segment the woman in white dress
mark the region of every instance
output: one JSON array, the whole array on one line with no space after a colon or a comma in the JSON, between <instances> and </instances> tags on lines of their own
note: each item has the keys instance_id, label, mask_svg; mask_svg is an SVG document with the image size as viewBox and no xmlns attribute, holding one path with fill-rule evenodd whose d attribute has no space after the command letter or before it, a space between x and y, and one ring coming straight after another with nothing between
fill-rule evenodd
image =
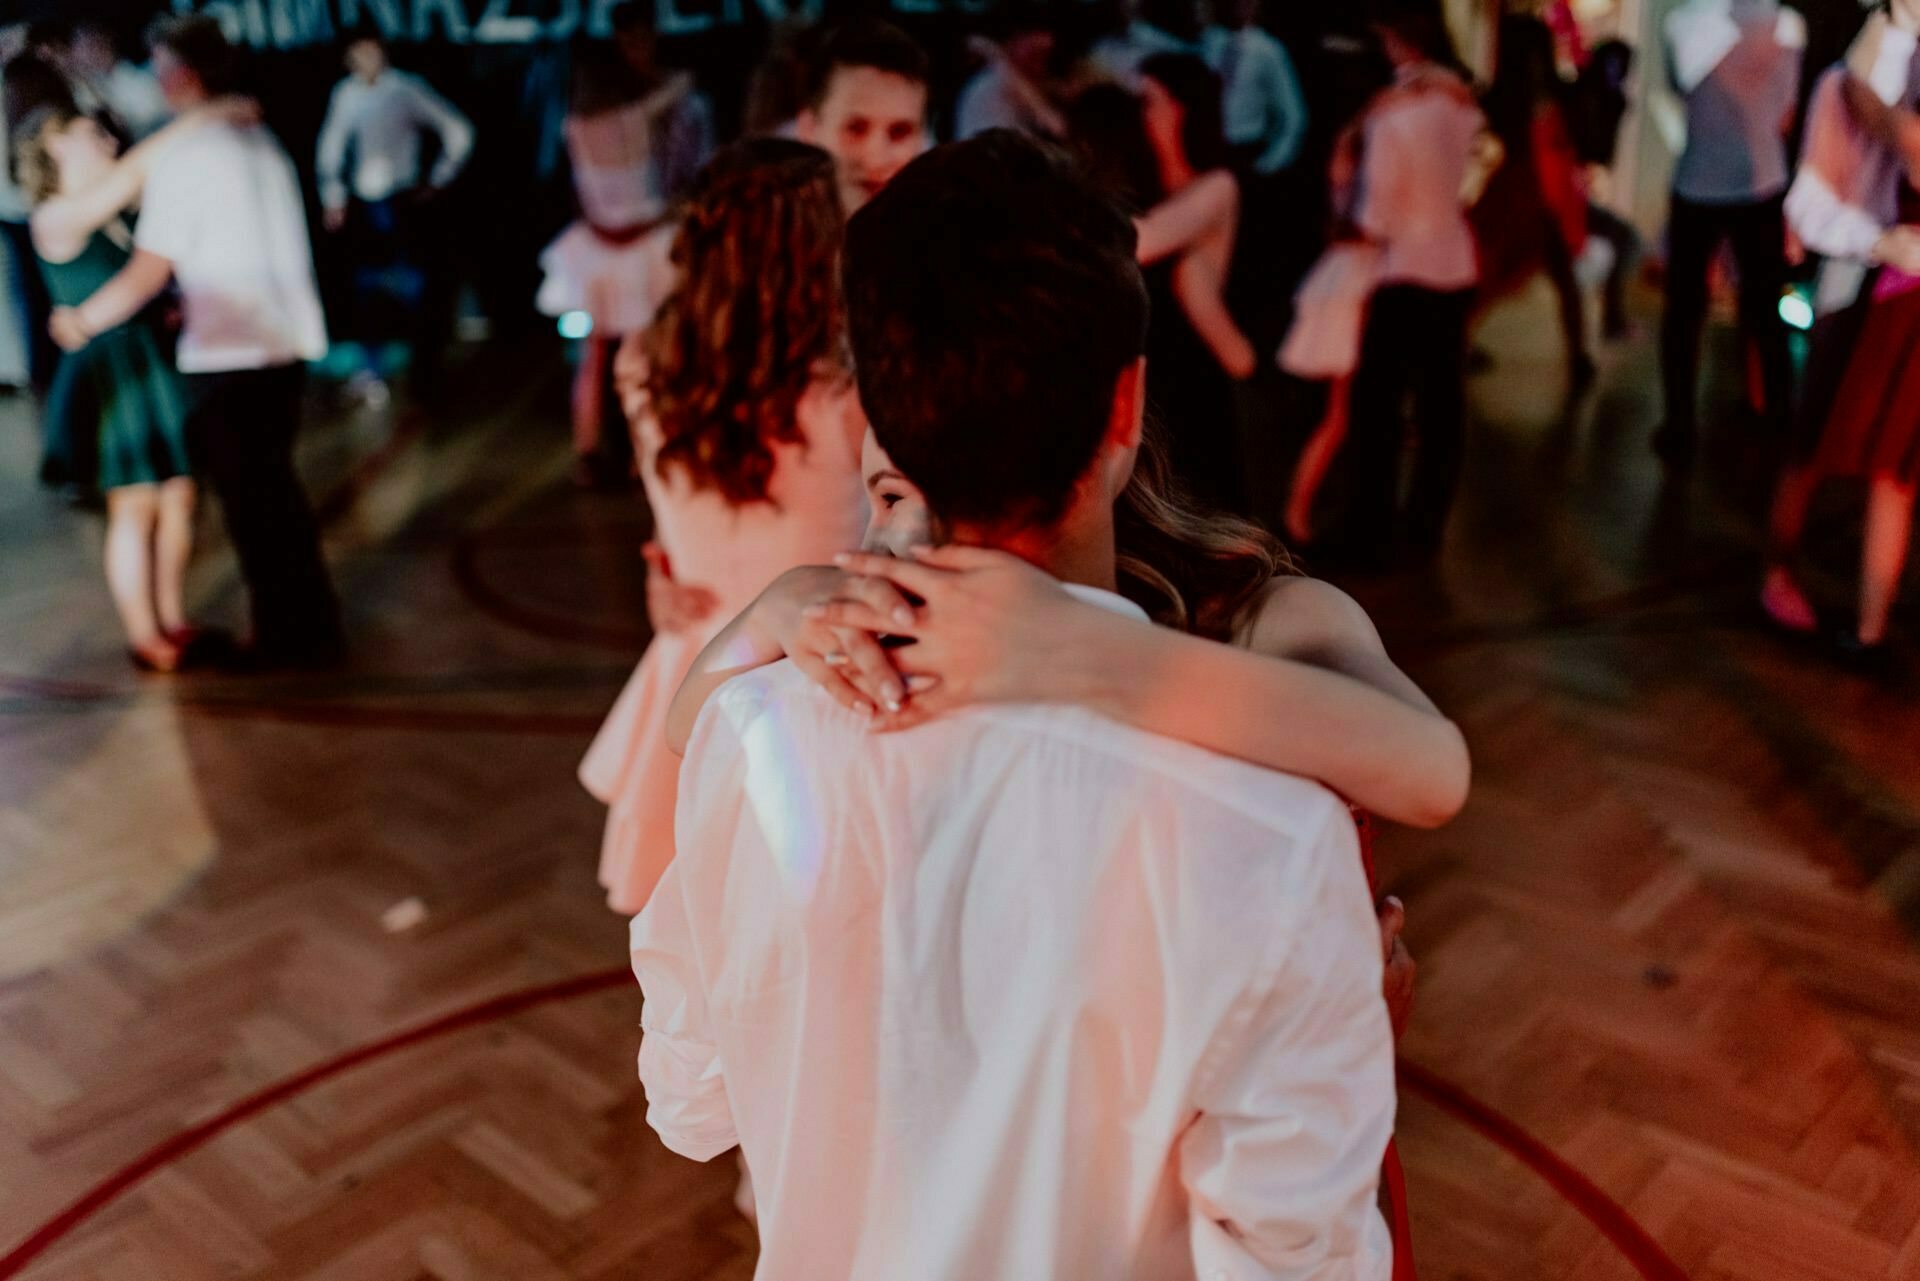
<instances>
[{"instance_id":1,"label":"woman in white dress","mask_svg":"<svg viewBox=\"0 0 1920 1281\"><path fill-rule=\"evenodd\" d=\"M583 479L628 483L624 450L613 450L619 475L608 474L603 437L612 354L623 336L644 329L672 287L670 204L712 152L711 113L686 73L661 74L619 48L586 41L575 48L569 109L564 128L580 215L544 252L541 261L544 277L536 302L543 314L584 317L585 329L572 397L573 440Z\"/></svg>"}]
</instances>

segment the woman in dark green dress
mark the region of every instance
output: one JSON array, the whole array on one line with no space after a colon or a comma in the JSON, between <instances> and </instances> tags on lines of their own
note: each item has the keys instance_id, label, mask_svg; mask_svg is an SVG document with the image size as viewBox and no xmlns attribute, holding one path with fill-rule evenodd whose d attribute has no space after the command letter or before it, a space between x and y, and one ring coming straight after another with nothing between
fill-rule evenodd
<instances>
[{"instance_id":1,"label":"woman in dark green dress","mask_svg":"<svg viewBox=\"0 0 1920 1281\"><path fill-rule=\"evenodd\" d=\"M98 336L63 358L45 404L50 455L63 483L96 487L107 494L106 578L136 666L147 671L175 672L192 635L184 616L183 581L192 546L196 493L186 449L181 389L159 316L150 311ZM92 118L61 107L46 107L24 120L15 135L16 168L34 206L29 226L55 307L75 307L115 275L131 255L131 238L122 214L139 196L151 158L183 133L211 119L244 118L258 111L250 102L224 101L181 119L120 157L114 139Z\"/></svg>"}]
</instances>

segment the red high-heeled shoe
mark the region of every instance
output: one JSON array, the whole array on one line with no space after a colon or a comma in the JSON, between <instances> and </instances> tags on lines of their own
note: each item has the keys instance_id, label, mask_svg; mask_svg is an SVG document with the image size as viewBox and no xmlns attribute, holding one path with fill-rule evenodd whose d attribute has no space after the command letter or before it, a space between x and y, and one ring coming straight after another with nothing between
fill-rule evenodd
<instances>
[{"instance_id":1,"label":"red high-heeled shoe","mask_svg":"<svg viewBox=\"0 0 1920 1281\"><path fill-rule=\"evenodd\" d=\"M130 646L127 651L129 660L136 670L144 674L161 675L173 675L178 673L181 667L183 655L179 649L173 648L169 659L158 658L150 651Z\"/></svg>"}]
</instances>

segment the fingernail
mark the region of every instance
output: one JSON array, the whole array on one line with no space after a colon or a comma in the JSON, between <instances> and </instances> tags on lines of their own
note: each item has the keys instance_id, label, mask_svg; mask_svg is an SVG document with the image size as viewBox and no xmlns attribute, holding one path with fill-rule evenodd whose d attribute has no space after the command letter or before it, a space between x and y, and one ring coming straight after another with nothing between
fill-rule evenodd
<instances>
[{"instance_id":1,"label":"fingernail","mask_svg":"<svg viewBox=\"0 0 1920 1281\"><path fill-rule=\"evenodd\" d=\"M884 705L889 713L897 713L901 711L903 704L899 695L888 695L884 701Z\"/></svg>"},{"instance_id":2,"label":"fingernail","mask_svg":"<svg viewBox=\"0 0 1920 1281\"><path fill-rule=\"evenodd\" d=\"M911 609L903 606L895 609L892 615L893 621L902 625L911 625L914 621L914 615Z\"/></svg>"},{"instance_id":3,"label":"fingernail","mask_svg":"<svg viewBox=\"0 0 1920 1281\"><path fill-rule=\"evenodd\" d=\"M939 685L939 678L925 675L909 677L907 681L907 687L909 694L922 694L930 691Z\"/></svg>"},{"instance_id":4,"label":"fingernail","mask_svg":"<svg viewBox=\"0 0 1920 1281\"><path fill-rule=\"evenodd\" d=\"M823 659L824 663L831 668L838 668L846 665L849 660L845 654L836 652L826 654Z\"/></svg>"},{"instance_id":5,"label":"fingernail","mask_svg":"<svg viewBox=\"0 0 1920 1281\"><path fill-rule=\"evenodd\" d=\"M814 604L803 607L802 617L811 620L825 617L826 609L824 605Z\"/></svg>"},{"instance_id":6,"label":"fingernail","mask_svg":"<svg viewBox=\"0 0 1920 1281\"><path fill-rule=\"evenodd\" d=\"M833 559L835 564L844 566L850 563L854 558L852 553L841 552L834 555Z\"/></svg>"}]
</instances>

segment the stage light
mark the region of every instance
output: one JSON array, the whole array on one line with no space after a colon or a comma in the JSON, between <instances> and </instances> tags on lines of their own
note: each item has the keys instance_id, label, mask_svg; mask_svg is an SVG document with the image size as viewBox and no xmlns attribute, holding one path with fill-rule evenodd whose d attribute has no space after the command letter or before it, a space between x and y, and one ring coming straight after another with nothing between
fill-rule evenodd
<instances>
[{"instance_id":1,"label":"stage light","mask_svg":"<svg viewBox=\"0 0 1920 1281\"><path fill-rule=\"evenodd\" d=\"M593 332L593 322L589 313L577 310L566 312L558 318L558 329L562 337L571 340L586 339Z\"/></svg>"},{"instance_id":2,"label":"stage light","mask_svg":"<svg viewBox=\"0 0 1920 1281\"><path fill-rule=\"evenodd\" d=\"M1814 322L1815 317L1813 308L1807 299L1796 291L1790 291L1781 298L1779 305L1779 315L1786 324L1795 329L1803 331L1810 330Z\"/></svg>"}]
</instances>

